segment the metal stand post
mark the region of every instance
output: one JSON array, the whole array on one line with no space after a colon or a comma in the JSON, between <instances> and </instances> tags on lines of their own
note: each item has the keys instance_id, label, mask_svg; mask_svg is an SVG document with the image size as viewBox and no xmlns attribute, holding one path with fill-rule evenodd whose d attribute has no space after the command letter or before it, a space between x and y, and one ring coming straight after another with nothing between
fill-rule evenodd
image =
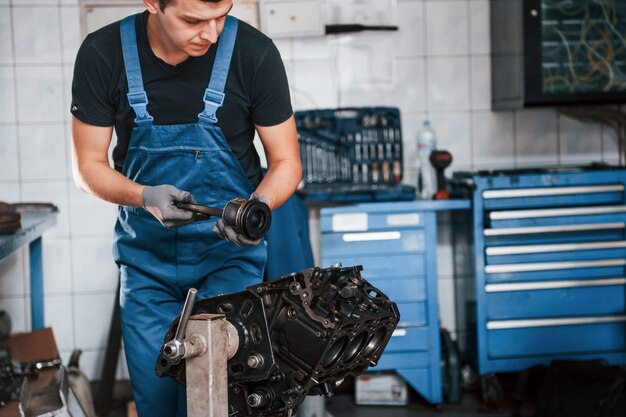
<instances>
[{"instance_id":1,"label":"metal stand post","mask_svg":"<svg viewBox=\"0 0 626 417\"><path fill-rule=\"evenodd\" d=\"M236 352L239 342L237 333L233 326L220 314L203 314L190 317L187 325L184 342L186 363L187 417L228 417L228 381L227 362Z\"/></svg>"}]
</instances>

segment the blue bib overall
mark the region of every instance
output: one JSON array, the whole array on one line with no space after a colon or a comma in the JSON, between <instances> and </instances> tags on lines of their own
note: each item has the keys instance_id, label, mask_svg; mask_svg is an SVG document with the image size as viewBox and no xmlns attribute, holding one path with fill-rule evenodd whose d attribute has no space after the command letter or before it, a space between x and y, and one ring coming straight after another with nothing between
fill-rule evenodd
<instances>
[{"instance_id":1,"label":"blue bib overall","mask_svg":"<svg viewBox=\"0 0 626 417\"><path fill-rule=\"evenodd\" d=\"M158 378L155 373L155 363L168 325L180 313L188 288L198 288L198 299L244 290L247 286L261 282L266 261L266 249L263 241L259 246L241 248L218 237L211 231L216 219L198 222L175 229L165 229L146 209L134 207L120 207L114 237L114 257L121 269L121 317L125 352L139 417L186 417L185 390L169 378ZM193 195L199 203L221 208L232 198L240 196L246 198L255 190L231 150L223 133L217 125L216 111L223 103L225 86L238 27L237 19L228 16L219 39L216 57L209 83L204 95L205 109L198 116L198 123L175 125L155 125L147 109L148 99L144 89L137 48L134 15L121 21L122 48L129 90L128 99L136 117L124 165L124 175L136 182L145 185L170 184Z\"/></svg>"}]
</instances>

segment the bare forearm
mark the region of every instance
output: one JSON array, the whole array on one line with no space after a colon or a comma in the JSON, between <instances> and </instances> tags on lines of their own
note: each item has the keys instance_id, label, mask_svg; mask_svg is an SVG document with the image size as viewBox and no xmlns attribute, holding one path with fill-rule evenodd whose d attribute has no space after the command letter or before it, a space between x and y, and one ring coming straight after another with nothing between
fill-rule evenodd
<instances>
[{"instance_id":1,"label":"bare forearm","mask_svg":"<svg viewBox=\"0 0 626 417\"><path fill-rule=\"evenodd\" d=\"M301 165L299 160L283 160L270 165L264 178L257 188L256 192L266 197L269 201L269 205L271 209L275 209L281 206L295 191L301 178Z\"/></svg>"},{"instance_id":2,"label":"bare forearm","mask_svg":"<svg viewBox=\"0 0 626 417\"><path fill-rule=\"evenodd\" d=\"M101 199L115 204L127 206L136 206L140 207L143 205L141 196L144 186L130 180L109 166L107 162L98 162L86 164L80 164L74 161L74 179L77 186L82 190Z\"/></svg>"}]
</instances>

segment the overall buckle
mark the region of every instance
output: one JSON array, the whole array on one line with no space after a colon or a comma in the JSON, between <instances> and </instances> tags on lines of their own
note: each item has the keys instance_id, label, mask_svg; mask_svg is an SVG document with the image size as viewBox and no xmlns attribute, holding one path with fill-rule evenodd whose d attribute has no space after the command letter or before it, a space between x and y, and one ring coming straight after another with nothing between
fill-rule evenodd
<instances>
[{"instance_id":1,"label":"overall buckle","mask_svg":"<svg viewBox=\"0 0 626 417\"><path fill-rule=\"evenodd\" d=\"M153 121L153 117L149 114L147 110L148 100L147 95L145 91L139 92L129 92L127 95L130 106L132 107L136 114L135 123L139 124Z\"/></svg>"},{"instance_id":2,"label":"overall buckle","mask_svg":"<svg viewBox=\"0 0 626 417\"><path fill-rule=\"evenodd\" d=\"M223 105L225 95L224 93L207 88L204 95L203 100L205 104L205 110L197 116L202 120L211 123L216 123L217 119L216 115L217 109Z\"/></svg>"}]
</instances>

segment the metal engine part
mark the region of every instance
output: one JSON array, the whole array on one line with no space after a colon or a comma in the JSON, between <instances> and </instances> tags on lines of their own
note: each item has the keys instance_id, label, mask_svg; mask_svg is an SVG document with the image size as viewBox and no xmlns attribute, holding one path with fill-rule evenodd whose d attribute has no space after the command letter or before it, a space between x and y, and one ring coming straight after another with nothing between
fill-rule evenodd
<instances>
[{"instance_id":1,"label":"metal engine part","mask_svg":"<svg viewBox=\"0 0 626 417\"><path fill-rule=\"evenodd\" d=\"M307 395L332 395L333 389L347 376L359 375L377 363L399 321L399 312L395 303L361 277L362 266L347 267L335 266L327 269L313 268L286 275L274 280L248 287L246 291L195 301L192 314L223 314L238 332L239 348L228 362L228 387L229 416L289 416L292 409L302 402ZM185 359L175 363L161 349L156 371L159 376L169 376L185 386ZM174 338L179 321L176 317L165 336L164 345Z\"/></svg>"},{"instance_id":2,"label":"metal engine part","mask_svg":"<svg viewBox=\"0 0 626 417\"><path fill-rule=\"evenodd\" d=\"M222 218L227 226L234 228L236 232L243 235L249 239L258 239L265 235L269 230L271 224L272 214L268 205L264 202L256 200L247 200L240 197L229 200L223 209L206 206L198 204L186 203L178 201L174 203L178 208L195 213L195 220L200 221L209 219L214 216Z\"/></svg>"}]
</instances>

